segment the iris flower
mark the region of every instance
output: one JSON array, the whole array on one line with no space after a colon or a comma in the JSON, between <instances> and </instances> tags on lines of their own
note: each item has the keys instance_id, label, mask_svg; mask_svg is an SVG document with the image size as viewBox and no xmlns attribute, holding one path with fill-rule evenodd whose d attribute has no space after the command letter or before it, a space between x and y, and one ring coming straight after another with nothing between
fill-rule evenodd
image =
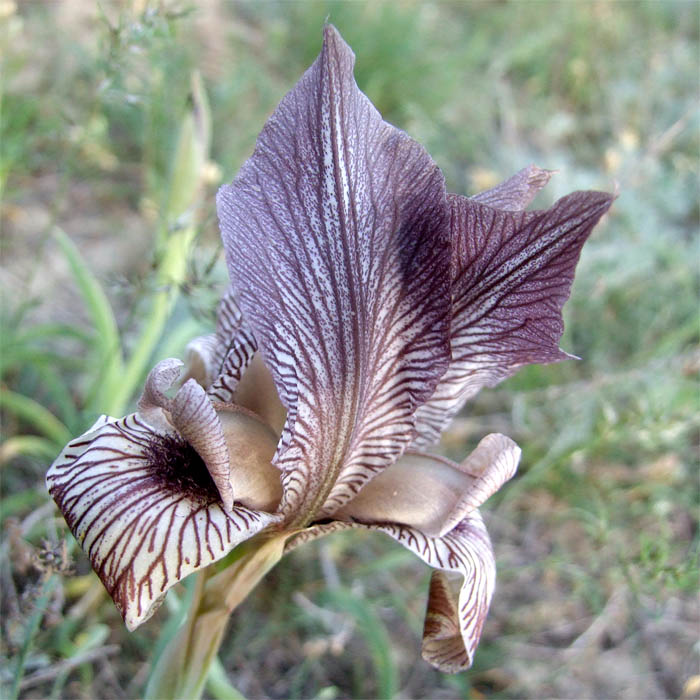
<instances>
[{"instance_id":1,"label":"iris flower","mask_svg":"<svg viewBox=\"0 0 700 700\"><path fill-rule=\"evenodd\" d=\"M426 452L462 406L484 386L493 386L526 364L555 362L570 357L557 346L563 330L561 309L568 297L581 246L613 200L610 194L576 191L543 211L524 211L551 174L532 165L490 191L469 198L447 193L443 176L424 148L384 120L353 80L354 54L332 26L326 26L321 54L270 117L235 181L220 190L217 203L231 285L220 306L217 333L192 342L184 375L179 360L164 360L151 371L135 413L119 419L102 416L88 432L69 443L47 473L49 490L131 631L151 616L169 589L188 575L223 558L239 544L254 537L283 542L274 558L316 537L343 529L364 528L385 533L433 567L423 639L423 658L443 671L460 671L471 664L495 586L494 554L478 507L514 475L521 450L501 434L487 435L461 464Z\"/></svg>"}]
</instances>

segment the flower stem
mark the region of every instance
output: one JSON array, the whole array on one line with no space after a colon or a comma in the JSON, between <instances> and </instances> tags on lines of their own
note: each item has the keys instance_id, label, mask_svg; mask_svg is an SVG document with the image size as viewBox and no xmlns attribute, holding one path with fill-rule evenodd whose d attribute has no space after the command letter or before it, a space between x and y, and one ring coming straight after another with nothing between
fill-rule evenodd
<instances>
[{"instance_id":1,"label":"flower stem","mask_svg":"<svg viewBox=\"0 0 700 700\"><path fill-rule=\"evenodd\" d=\"M161 700L173 698L185 698L195 700L201 696L211 666L216 658L231 613L281 557L288 533L277 533L254 538L238 547L234 552L238 554L225 569L217 571L215 567L210 567L199 575L187 619L165 649L156 664L146 690L145 697Z\"/></svg>"}]
</instances>

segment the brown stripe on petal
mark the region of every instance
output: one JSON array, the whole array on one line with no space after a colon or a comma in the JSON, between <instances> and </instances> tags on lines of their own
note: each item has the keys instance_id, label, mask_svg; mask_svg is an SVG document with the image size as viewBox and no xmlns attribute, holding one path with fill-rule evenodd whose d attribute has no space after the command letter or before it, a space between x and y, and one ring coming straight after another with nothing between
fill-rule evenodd
<instances>
[{"instance_id":1,"label":"brown stripe on petal","mask_svg":"<svg viewBox=\"0 0 700 700\"><path fill-rule=\"evenodd\" d=\"M169 588L191 573L223 557L237 545L275 522L275 516L240 507L225 511L207 470L192 448L171 436L159 435L135 413L120 420L110 419L68 444L50 468L47 477L47 486L73 534L81 545L124 618L128 628L133 629L150 617Z\"/></svg>"},{"instance_id":2,"label":"brown stripe on petal","mask_svg":"<svg viewBox=\"0 0 700 700\"><path fill-rule=\"evenodd\" d=\"M577 192L559 200L548 211L509 212L491 208L467 198L450 194L451 228L453 237L451 355L450 365L430 400L418 409L416 426L419 434L413 445L422 446L437 441L441 432L460 408L484 386L493 386L526 364L555 362L571 357L557 346L563 331L562 308L569 295L576 265L583 245L596 224L612 203L614 195L598 192Z\"/></svg>"},{"instance_id":3,"label":"brown stripe on petal","mask_svg":"<svg viewBox=\"0 0 700 700\"><path fill-rule=\"evenodd\" d=\"M288 415L275 462L283 471L284 496L281 507L293 527L305 524L322 512L329 514L349 500L365 482L399 457L412 437L414 409L428 398L447 365L449 354L449 246L444 178L428 154L405 134L386 123L357 87L353 77L354 55L333 27L326 26L321 55L274 112L258 138L255 151L232 184L219 190L217 205L231 278L238 289L243 313L250 324Z\"/></svg>"},{"instance_id":4,"label":"brown stripe on petal","mask_svg":"<svg viewBox=\"0 0 700 700\"><path fill-rule=\"evenodd\" d=\"M496 574L493 553L487 531L478 511L473 511L444 537L430 537L412 527L396 524L366 524L336 521L314 525L301 531L286 542L285 553L324 535L351 528L360 528L383 532L411 551L443 575L433 578L424 629L423 658L439 670L451 673L466 670L472 664L494 591Z\"/></svg>"}]
</instances>

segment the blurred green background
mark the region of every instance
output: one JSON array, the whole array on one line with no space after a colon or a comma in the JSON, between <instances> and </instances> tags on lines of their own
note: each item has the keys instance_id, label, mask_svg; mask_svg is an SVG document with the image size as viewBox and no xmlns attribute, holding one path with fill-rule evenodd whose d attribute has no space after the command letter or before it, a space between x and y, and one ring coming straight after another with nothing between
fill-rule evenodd
<instances>
[{"instance_id":1,"label":"blurred green background","mask_svg":"<svg viewBox=\"0 0 700 700\"><path fill-rule=\"evenodd\" d=\"M265 118L319 52L323 20L334 22L357 55L356 80L386 118L422 142L445 172L451 191L470 194L490 186L530 163L560 171L535 203L544 206L575 188L619 189L620 196L585 248L565 316L568 327L561 346L583 360L524 370L496 389L483 392L457 419L441 445L447 454L460 458L489 431L505 432L524 448L520 474L484 508L499 567L497 592L473 669L457 676L441 675L420 660L420 641L429 570L409 553L379 535L342 533L300 549L281 563L234 616L206 696L265 698L635 698L698 697L698 438L700 433L698 323L699 3L695 2L186 2L6 2L0 3L1 78L0 189L2 196L2 402L0 583L2 587L1 697L136 698L144 691L150 654L177 615L177 590L150 623L129 635L45 491L43 474L66 440L84 430L100 411L132 408L144 373L158 358L181 355L187 340L212 328L215 305L226 277L215 217L214 193L248 157ZM212 125L210 154L183 152L193 70L199 71L210 104Z\"/></svg>"}]
</instances>

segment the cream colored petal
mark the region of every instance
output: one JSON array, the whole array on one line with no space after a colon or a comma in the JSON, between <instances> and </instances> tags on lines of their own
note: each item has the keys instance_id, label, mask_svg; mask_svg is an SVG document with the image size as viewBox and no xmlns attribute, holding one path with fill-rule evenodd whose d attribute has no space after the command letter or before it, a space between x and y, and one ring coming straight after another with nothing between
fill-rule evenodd
<instances>
[{"instance_id":1,"label":"cream colored petal","mask_svg":"<svg viewBox=\"0 0 700 700\"><path fill-rule=\"evenodd\" d=\"M473 510L480 506L515 475L521 454L521 450L513 440L501 434L489 434L481 440L473 452L458 466L459 470L471 478L472 482L443 523L439 535L441 536L449 532Z\"/></svg>"},{"instance_id":2,"label":"cream colored petal","mask_svg":"<svg viewBox=\"0 0 700 700\"><path fill-rule=\"evenodd\" d=\"M365 485L356 497L335 513L334 517L340 520L352 520L367 523L398 523L412 526L429 536L438 537L450 531L471 511L478 507L515 473L521 451L511 439L499 434L493 434L484 438L466 460L459 465L444 458L420 453L408 453Z\"/></svg>"},{"instance_id":3,"label":"cream colored petal","mask_svg":"<svg viewBox=\"0 0 700 700\"><path fill-rule=\"evenodd\" d=\"M406 454L397 462L378 474L348 503L336 512L333 517L342 520L350 520L367 523L399 523L412 526L429 535L438 536L445 520L455 508L463 494L468 491L474 479L458 470L457 465L439 457L417 454Z\"/></svg>"},{"instance_id":4,"label":"cream colored petal","mask_svg":"<svg viewBox=\"0 0 700 700\"><path fill-rule=\"evenodd\" d=\"M275 522L276 516L237 506L230 510L223 508L218 492L201 460L190 446L176 436L157 433L136 413L119 420L101 418L89 432L70 442L48 470L47 486L72 532L88 556L95 569L131 631L151 616L169 588L190 574L222 558L236 546Z\"/></svg>"}]
</instances>

